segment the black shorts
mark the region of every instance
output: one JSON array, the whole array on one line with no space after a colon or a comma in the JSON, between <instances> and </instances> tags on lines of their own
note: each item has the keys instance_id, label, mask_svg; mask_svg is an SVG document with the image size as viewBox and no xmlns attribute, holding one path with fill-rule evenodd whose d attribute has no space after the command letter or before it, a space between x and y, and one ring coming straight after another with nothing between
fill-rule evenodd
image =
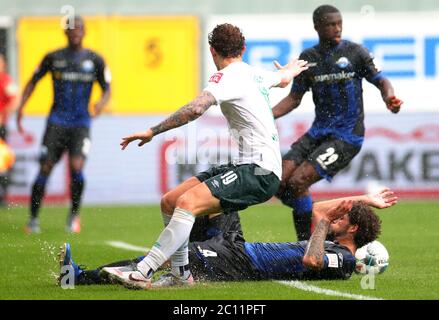
<instances>
[{"instance_id":1,"label":"black shorts","mask_svg":"<svg viewBox=\"0 0 439 320\"><path fill-rule=\"evenodd\" d=\"M189 241L192 242L198 241L199 242L207 240L219 234L229 232L236 232L242 235L243 234L239 216L238 212L230 212L227 214L220 214L213 217L209 217L209 215L206 215L197 217L191 231Z\"/></svg>"},{"instance_id":2,"label":"black shorts","mask_svg":"<svg viewBox=\"0 0 439 320\"><path fill-rule=\"evenodd\" d=\"M189 259L191 271L195 278L201 280L222 281L257 280L261 279L258 271L253 266L250 259L246 253L244 245L244 240L240 234L236 232L231 232L222 234L203 242L194 242L189 244Z\"/></svg>"},{"instance_id":3,"label":"black shorts","mask_svg":"<svg viewBox=\"0 0 439 320\"><path fill-rule=\"evenodd\" d=\"M312 138L309 134L305 134L294 143L291 145L291 149L283 156L283 160L291 160L298 164L307 161L312 164L320 175L329 181L341 170L345 168L358 153L361 148L347 143L333 136L327 136L317 139Z\"/></svg>"},{"instance_id":4,"label":"black shorts","mask_svg":"<svg viewBox=\"0 0 439 320\"><path fill-rule=\"evenodd\" d=\"M278 189L280 180L273 172L265 170L255 164L244 164L240 165L228 164L214 167L198 174L196 176L200 181L206 183L213 196L220 200L221 207L225 213L243 210L249 206L265 202L275 195Z\"/></svg>"},{"instance_id":5,"label":"black shorts","mask_svg":"<svg viewBox=\"0 0 439 320\"><path fill-rule=\"evenodd\" d=\"M65 150L69 152L70 157L75 156L87 157L91 144L88 127L64 127L48 123L43 139L40 157L40 162L49 161L53 163L58 162Z\"/></svg>"}]
</instances>

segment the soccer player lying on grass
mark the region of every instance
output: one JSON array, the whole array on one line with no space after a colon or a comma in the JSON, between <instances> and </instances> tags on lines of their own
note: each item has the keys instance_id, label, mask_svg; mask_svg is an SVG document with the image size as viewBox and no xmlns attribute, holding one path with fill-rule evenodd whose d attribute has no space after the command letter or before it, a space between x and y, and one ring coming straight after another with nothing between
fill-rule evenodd
<instances>
[{"instance_id":1,"label":"soccer player lying on grass","mask_svg":"<svg viewBox=\"0 0 439 320\"><path fill-rule=\"evenodd\" d=\"M190 266L193 276L198 280L224 281L285 279L348 279L351 275L355 268L355 253L356 249L376 239L380 232L381 225L380 220L370 207L387 208L396 204L397 198L391 190L384 189L374 194L349 197L314 203L313 208L313 214L318 222L314 231L309 241L274 243L255 243L245 242L242 233L232 230L220 234L205 241L189 243L189 256ZM67 245L68 250L61 251L61 266L72 265L78 274L75 284L105 283L118 282L119 278L112 275L119 270L122 274L128 270L133 270L140 258L130 261L125 261L101 267L91 271L81 271L71 258L69 246ZM87 282L88 274L92 274L100 281L92 282ZM158 283L160 288L160 279L153 283Z\"/></svg>"}]
</instances>

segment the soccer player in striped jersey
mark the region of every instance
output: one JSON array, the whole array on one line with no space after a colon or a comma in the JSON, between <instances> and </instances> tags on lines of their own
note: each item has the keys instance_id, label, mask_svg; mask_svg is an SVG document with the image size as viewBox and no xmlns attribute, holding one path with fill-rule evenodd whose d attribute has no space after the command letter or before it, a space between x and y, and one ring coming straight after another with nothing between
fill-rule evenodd
<instances>
[{"instance_id":1,"label":"soccer player in striped jersey","mask_svg":"<svg viewBox=\"0 0 439 320\"><path fill-rule=\"evenodd\" d=\"M192 273L195 279L199 281L207 280L214 281L267 280L271 279L284 280L299 279L303 280L316 279L348 279L354 271L356 262L355 257L355 250L361 247L377 238L381 230L381 221L370 207L381 209L391 207L397 203L397 198L391 190L384 189L374 194L363 195L318 202L314 203L313 212L314 218L317 222L316 227L310 239L305 241L276 243L256 242L246 242L240 229L236 229L237 223L224 225L222 231L215 236L203 241L194 241L189 244L189 260ZM76 285L90 284L104 284L120 282L120 278L113 275L117 274L122 275L128 271L134 270L136 265L143 257L127 261L116 262L90 271L82 270L72 259L70 246L65 244L61 252L61 267L70 266L75 275L74 281ZM152 287L161 287L161 279L167 279L170 275L165 275L157 281L152 283ZM231 215L221 215L218 217L228 217ZM189 283L181 282L181 286Z\"/></svg>"},{"instance_id":2,"label":"soccer player in striped jersey","mask_svg":"<svg viewBox=\"0 0 439 320\"><path fill-rule=\"evenodd\" d=\"M279 118L287 114L299 106L305 93L311 89L315 108L315 118L310 129L300 138L291 145L291 149L283 156L282 167L282 180L277 196L286 205L293 209L293 217L298 240L308 240L311 233L311 220L312 198L309 190L310 186L322 179L330 180L341 170L346 167L359 152L364 141L364 116L362 90L362 79L364 78L379 89L386 107L393 113L399 113L402 101L395 97L393 88L389 80L376 68L371 55L363 46L341 38L342 28L342 16L338 9L328 4L316 8L313 14L314 27L319 37L318 44L302 52L299 58L309 61L309 68L294 79L290 93L273 108L274 117Z\"/></svg>"},{"instance_id":3,"label":"soccer player in striped jersey","mask_svg":"<svg viewBox=\"0 0 439 320\"><path fill-rule=\"evenodd\" d=\"M17 125L20 132L24 131L22 123L23 111L26 103L31 96L38 82L48 71L52 74L54 98L43 139L40 156L40 169L32 187L30 210L30 218L25 230L29 233L40 233L40 227L38 218L39 212L45 192L47 182L52 170L66 150L69 155L71 203L70 213L67 218L66 231L76 233L80 232L80 207L85 181L83 169L91 145L90 132L91 118L99 116L110 97L110 87L111 75L102 57L97 53L82 46L82 42L85 35L85 27L83 19L79 16L68 18L65 25L65 32L68 42L67 47L48 53L43 59L24 89L22 100L18 108ZM93 105L92 116L89 112L89 104L92 88L94 82L98 83L102 90L101 98Z\"/></svg>"}]
</instances>

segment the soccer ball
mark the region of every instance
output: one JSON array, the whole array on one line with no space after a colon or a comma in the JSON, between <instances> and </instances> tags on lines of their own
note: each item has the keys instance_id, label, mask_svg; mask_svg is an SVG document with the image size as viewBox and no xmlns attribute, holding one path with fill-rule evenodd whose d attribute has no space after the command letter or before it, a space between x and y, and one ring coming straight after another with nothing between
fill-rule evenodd
<instances>
[{"instance_id":1,"label":"soccer ball","mask_svg":"<svg viewBox=\"0 0 439 320\"><path fill-rule=\"evenodd\" d=\"M387 268L389 264L389 255L387 250L383 244L376 240L369 243L358 249L355 254L356 261L356 265L355 272L359 274L380 274L384 272Z\"/></svg>"}]
</instances>

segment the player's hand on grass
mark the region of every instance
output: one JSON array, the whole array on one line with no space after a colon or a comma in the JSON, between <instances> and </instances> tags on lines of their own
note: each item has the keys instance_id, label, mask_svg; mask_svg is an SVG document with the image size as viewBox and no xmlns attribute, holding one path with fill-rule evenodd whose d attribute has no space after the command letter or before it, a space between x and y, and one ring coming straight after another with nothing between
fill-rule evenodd
<instances>
[{"instance_id":1,"label":"player's hand on grass","mask_svg":"<svg viewBox=\"0 0 439 320\"><path fill-rule=\"evenodd\" d=\"M288 71L291 73L292 77L296 77L298 75L303 71L309 69L306 65L308 62L304 60L299 60L295 58L289 61L285 66L279 65L281 64L277 61L273 61L273 62L275 66L278 70Z\"/></svg>"},{"instance_id":2,"label":"player's hand on grass","mask_svg":"<svg viewBox=\"0 0 439 320\"><path fill-rule=\"evenodd\" d=\"M138 140L141 140L138 144L139 147L142 146L152 140L153 136L154 136L152 131L153 130L149 129L146 131L142 132L138 132L122 138L122 142L119 144L123 147L120 149L124 150L131 142Z\"/></svg>"},{"instance_id":3,"label":"player's hand on grass","mask_svg":"<svg viewBox=\"0 0 439 320\"><path fill-rule=\"evenodd\" d=\"M341 218L345 215L349 213L352 208L354 201L352 200L342 200L335 206L334 206L326 211L325 216L326 219L331 222Z\"/></svg>"},{"instance_id":4,"label":"player's hand on grass","mask_svg":"<svg viewBox=\"0 0 439 320\"><path fill-rule=\"evenodd\" d=\"M392 96L385 98L384 101L388 109L393 113L398 113L400 110L401 106L403 103L403 101L399 99L394 96Z\"/></svg>"},{"instance_id":5,"label":"player's hand on grass","mask_svg":"<svg viewBox=\"0 0 439 320\"><path fill-rule=\"evenodd\" d=\"M381 209L390 207L396 204L398 199L395 195L393 191L388 188L385 187L376 193L368 195L368 202L367 204L376 208Z\"/></svg>"}]
</instances>

